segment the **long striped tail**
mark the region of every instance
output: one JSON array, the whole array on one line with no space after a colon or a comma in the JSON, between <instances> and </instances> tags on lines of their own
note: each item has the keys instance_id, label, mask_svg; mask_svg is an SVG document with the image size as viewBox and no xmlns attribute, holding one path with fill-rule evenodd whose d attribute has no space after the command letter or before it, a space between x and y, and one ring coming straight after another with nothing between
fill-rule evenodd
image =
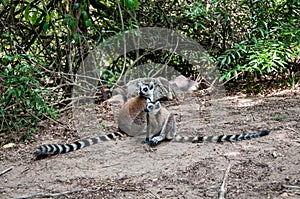
<instances>
[{"instance_id":1,"label":"long striped tail","mask_svg":"<svg viewBox=\"0 0 300 199\"><path fill-rule=\"evenodd\" d=\"M225 135L209 136L205 136L187 137L182 136L184 137L178 135L173 138L172 141L175 142L190 142L195 143L210 142L214 143L229 142L246 140L262 137L267 135L271 132L267 130L266 130L255 133L241 134L229 135Z\"/></svg>"},{"instance_id":2,"label":"long striped tail","mask_svg":"<svg viewBox=\"0 0 300 199\"><path fill-rule=\"evenodd\" d=\"M116 132L114 133L113 133L97 137L80 140L69 144L48 144L42 145L37 148L35 152L35 159L38 160L46 158L46 157L58 154L71 152L89 146L103 142L104 142L127 136L127 134L120 132Z\"/></svg>"}]
</instances>

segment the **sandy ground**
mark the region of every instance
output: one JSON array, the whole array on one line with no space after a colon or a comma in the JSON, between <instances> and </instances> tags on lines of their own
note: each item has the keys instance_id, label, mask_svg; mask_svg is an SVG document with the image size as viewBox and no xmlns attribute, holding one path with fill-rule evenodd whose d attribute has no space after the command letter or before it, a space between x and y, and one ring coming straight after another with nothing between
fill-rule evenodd
<instances>
[{"instance_id":1,"label":"sandy ground","mask_svg":"<svg viewBox=\"0 0 300 199\"><path fill-rule=\"evenodd\" d=\"M266 129L271 131L270 135L260 138L247 141L220 144L204 143L195 144L191 143L175 143L169 142L163 143L151 150L141 143L143 137L136 137L113 141L88 147L71 153L60 155L37 161L32 160L32 153L38 145L49 143L64 143L96 135L83 132L79 133L71 128L57 124L41 124L39 132L36 136L37 144L19 144L12 148L1 151L2 158L0 168L0 172L10 168L12 169L0 176L0 198L35 198L39 197L62 198L206 198L219 198L220 194L224 193L226 198L243 198L247 199L270 198L284 198L293 199L300 198L300 90L283 92L279 94L261 97L248 97L242 96L226 97L219 100L224 104L220 112L207 97L194 96L184 100L180 107L168 102L167 108L176 114L178 134L190 135L223 134L253 132ZM103 130L100 134L116 131L117 127L113 120L112 109L106 102L98 106L99 123L103 126ZM66 123L70 122L66 119L62 119Z\"/></svg>"}]
</instances>

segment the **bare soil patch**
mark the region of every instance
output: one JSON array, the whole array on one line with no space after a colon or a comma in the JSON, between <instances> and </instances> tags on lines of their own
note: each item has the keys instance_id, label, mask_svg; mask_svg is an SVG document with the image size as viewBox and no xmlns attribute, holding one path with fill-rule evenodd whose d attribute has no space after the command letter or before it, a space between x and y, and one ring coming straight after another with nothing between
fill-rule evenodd
<instances>
[{"instance_id":1,"label":"bare soil patch","mask_svg":"<svg viewBox=\"0 0 300 199\"><path fill-rule=\"evenodd\" d=\"M299 90L280 92L276 95L248 97L242 96L227 97L223 99L227 113L219 115L217 121L212 122L210 100L200 96L187 99L181 108L181 113L176 115L178 134L192 135L223 134L246 132L252 132L265 129L271 130L270 136L241 142L218 144L202 143L198 144L188 143L163 143L151 150L141 144L143 137L128 138L91 146L71 153L59 155L38 161L32 161L32 153L38 145L49 143L67 143L85 137L95 136L97 134L87 132L83 134L65 126L51 123L40 123L40 133L35 137L37 144L18 144L12 148L1 151L2 160L0 167L0 172L12 167L11 170L0 176L0 192L1 198L35 198L39 197L68 198L219 198L222 183L225 183L225 198L287 198L292 199L300 198L300 94ZM118 130L113 118L113 111L108 103L102 103L97 109L99 121L103 128L102 134ZM199 110L199 115L195 116L187 109L182 107L191 105L190 101L195 101L195 110ZM179 110L177 106L168 103L167 107L171 111ZM71 125L66 116L60 120Z\"/></svg>"}]
</instances>

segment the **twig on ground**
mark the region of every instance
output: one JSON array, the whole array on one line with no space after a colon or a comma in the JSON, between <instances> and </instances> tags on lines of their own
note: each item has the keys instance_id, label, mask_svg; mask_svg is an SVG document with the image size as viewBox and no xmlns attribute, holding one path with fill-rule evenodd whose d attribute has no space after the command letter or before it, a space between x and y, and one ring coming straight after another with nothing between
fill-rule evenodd
<instances>
[{"instance_id":1,"label":"twig on ground","mask_svg":"<svg viewBox=\"0 0 300 199\"><path fill-rule=\"evenodd\" d=\"M32 194L25 195L15 198L16 199L24 199L36 197L45 195L42 193L34 193Z\"/></svg>"},{"instance_id":2,"label":"twig on ground","mask_svg":"<svg viewBox=\"0 0 300 199\"><path fill-rule=\"evenodd\" d=\"M1 176L10 171L14 168L12 167L9 168L4 170L0 173L0 177Z\"/></svg>"},{"instance_id":3,"label":"twig on ground","mask_svg":"<svg viewBox=\"0 0 300 199\"><path fill-rule=\"evenodd\" d=\"M107 168L119 165L121 164L119 163L115 164L113 164L104 166L101 168Z\"/></svg>"},{"instance_id":4,"label":"twig on ground","mask_svg":"<svg viewBox=\"0 0 300 199\"><path fill-rule=\"evenodd\" d=\"M35 193L21 196L16 198L17 199L24 199L36 197L46 198L47 197L56 197L68 194L80 192L83 190L81 189L77 189L79 190L74 190L62 192L54 193L53 194L49 193Z\"/></svg>"},{"instance_id":5,"label":"twig on ground","mask_svg":"<svg viewBox=\"0 0 300 199\"><path fill-rule=\"evenodd\" d=\"M26 168L20 173L23 174L29 170L31 169L28 167Z\"/></svg>"},{"instance_id":6,"label":"twig on ground","mask_svg":"<svg viewBox=\"0 0 300 199\"><path fill-rule=\"evenodd\" d=\"M283 187L293 189L300 189L300 186L290 185L282 185Z\"/></svg>"},{"instance_id":7,"label":"twig on ground","mask_svg":"<svg viewBox=\"0 0 300 199\"><path fill-rule=\"evenodd\" d=\"M298 133L295 129L288 127L285 128L294 132Z\"/></svg>"},{"instance_id":8,"label":"twig on ground","mask_svg":"<svg viewBox=\"0 0 300 199\"><path fill-rule=\"evenodd\" d=\"M224 175L221 187L220 186L219 199L223 199L226 197L224 197L226 192L225 185L228 178L228 175L230 171L231 167L231 163L229 162L228 166L224 174Z\"/></svg>"}]
</instances>

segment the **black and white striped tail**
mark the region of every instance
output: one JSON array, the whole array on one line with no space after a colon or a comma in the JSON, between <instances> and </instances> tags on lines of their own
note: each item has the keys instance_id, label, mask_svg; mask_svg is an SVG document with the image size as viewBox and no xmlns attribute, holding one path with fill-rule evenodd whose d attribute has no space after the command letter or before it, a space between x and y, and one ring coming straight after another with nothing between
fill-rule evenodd
<instances>
[{"instance_id":1,"label":"black and white striped tail","mask_svg":"<svg viewBox=\"0 0 300 199\"><path fill-rule=\"evenodd\" d=\"M66 153L74 151L92 145L102 142L108 141L123 137L124 136L128 136L124 133L120 132L115 132L117 133L113 133L93 138L84 139L79 141L74 142L70 144L46 144L38 147L35 152L35 156L36 160L42 159L52 155L54 155L62 153Z\"/></svg>"},{"instance_id":2,"label":"black and white striped tail","mask_svg":"<svg viewBox=\"0 0 300 199\"><path fill-rule=\"evenodd\" d=\"M191 142L195 143L210 142L216 143L225 142L229 142L238 141L247 140L264 136L268 135L271 132L269 131L266 130L255 133L242 134L230 135L226 135L208 136L203 136L189 137L175 136L172 141L177 142Z\"/></svg>"}]
</instances>

